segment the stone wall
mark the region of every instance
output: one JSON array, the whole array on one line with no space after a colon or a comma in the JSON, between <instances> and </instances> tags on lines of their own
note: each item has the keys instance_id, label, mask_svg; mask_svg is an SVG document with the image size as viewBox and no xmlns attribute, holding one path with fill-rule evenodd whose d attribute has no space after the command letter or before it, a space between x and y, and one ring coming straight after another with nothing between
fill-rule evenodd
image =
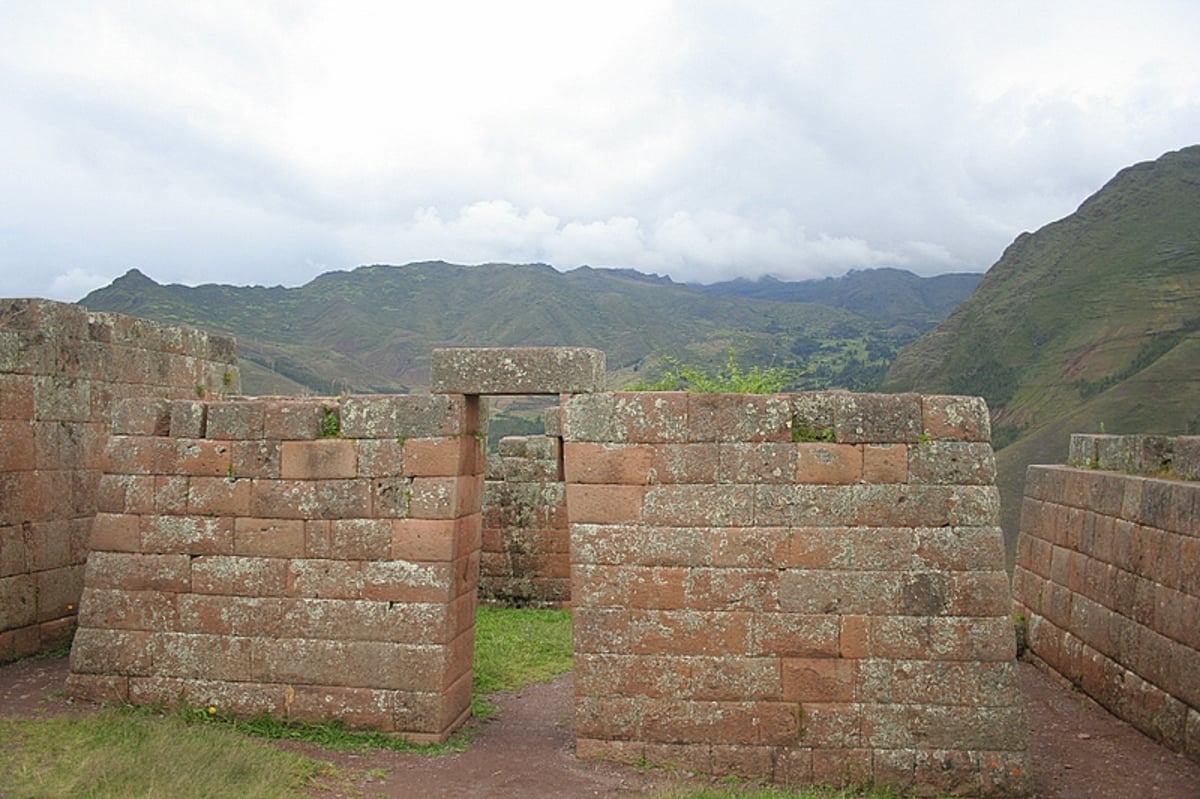
<instances>
[{"instance_id":1,"label":"stone wall","mask_svg":"<svg viewBox=\"0 0 1200 799\"><path fill-rule=\"evenodd\" d=\"M565 403L563 425L573 581L577 753L584 757L666 765L794 783L849 784L872 782L958 795L1019 796L1028 790L1027 732L1018 677L987 408L974 398L833 393L761 396L666 393L610 393L573 396Z\"/></svg>"},{"instance_id":2,"label":"stone wall","mask_svg":"<svg viewBox=\"0 0 1200 799\"><path fill-rule=\"evenodd\" d=\"M1102 436L1072 436L1070 461L1078 466L1032 466L1026 478L1014 580L1017 610L1026 617L1030 650L1115 714L1174 749L1200 761L1200 522L1200 437Z\"/></svg>"},{"instance_id":3,"label":"stone wall","mask_svg":"<svg viewBox=\"0 0 1200 799\"><path fill-rule=\"evenodd\" d=\"M483 549L481 557L480 600L488 603L516 606L561 607L570 601L570 566L565 487L562 476L561 439L555 436L508 436L499 442L498 452L488 460L483 499Z\"/></svg>"},{"instance_id":4,"label":"stone wall","mask_svg":"<svg viewBox=\"0 0 1200 799\"><path fill-rule=\"evenodd\" d=\"M34 299L0 299L0 624L0 663L60 645L69 639L83 583L83 572L103 453L114 403L129 397L196 397L240 390L234 339L113 314L90 312L79 306Z\"/></svg>"},{"instance_id":5,"label":"stone wall","mask_svg":"<svg viewBox=\"0 0 1200 799\"><path fill-rule=\"evenodd\" d=\"M353 726L402 732L415 741L441 741L469 715L472 677L473 628L479 557L483 443L476 434L478 400L455 396L391 396L316 400L136 401L120 405L107 448L67 690L78 697L173 705L181 701L240 717L265 711L282 718L316 721L336 717Z\"/></svg>"}]
</instances>

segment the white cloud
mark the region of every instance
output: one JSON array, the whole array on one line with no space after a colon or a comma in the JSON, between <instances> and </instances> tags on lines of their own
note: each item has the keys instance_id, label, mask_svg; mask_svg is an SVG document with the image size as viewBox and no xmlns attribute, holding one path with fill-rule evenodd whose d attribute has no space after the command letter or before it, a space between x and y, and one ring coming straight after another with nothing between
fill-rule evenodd
<instances>
[{"instance_id":1,"label":"white cloud","mask_svg":"<svg viewBox=\"0 0 1200 799\"><path fill-rule=\"evenodd\" d=\"M57 275L51 280L47 298L69 302L74 302L94 290L109 284L117 275L104 275L92 273L77 267L69 270L65 273Z\"/></svg>"},{"instance_id":2,"label":"white cloud","mask_svg":"<svg viewBox=\"0 0 1200 799\"><path fill-rule=\"evenodd\" d=\"M456 0L433 4L295 2L251 4L220 0L201 5L65 0L54 4L0 4L0 235L0 273L10 291L49 292L67 263L87 274L118 274L134 264L161 281L298 284L322 269L423 259L630 266L694 281L766 273L799 278L895 264L923 272L987 268L1016 234L1067 215L1122 167L1195 142L1200 125L1200 8L1186 1L914 4L685 3L680 0L624 0L586 6L542 0L513 4Z\"/></svg>"}]
</instances>

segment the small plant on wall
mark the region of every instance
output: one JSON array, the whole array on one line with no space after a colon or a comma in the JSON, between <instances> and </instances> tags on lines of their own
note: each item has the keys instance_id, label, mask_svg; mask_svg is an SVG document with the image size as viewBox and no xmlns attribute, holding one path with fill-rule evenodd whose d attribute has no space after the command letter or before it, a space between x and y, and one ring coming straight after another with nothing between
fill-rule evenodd
<instances>
[{"instance_id":1,"label":"small plant on wall","mask_svg":"<svg viewBox=\"0 0 1200 799\"><path fill-rule=\"evenodd\" d=\"M340 437L340 421L336 409L326 406L322 406L321 410L320 429L320 438L336 438Z\"/></svg>"}]
</instances>

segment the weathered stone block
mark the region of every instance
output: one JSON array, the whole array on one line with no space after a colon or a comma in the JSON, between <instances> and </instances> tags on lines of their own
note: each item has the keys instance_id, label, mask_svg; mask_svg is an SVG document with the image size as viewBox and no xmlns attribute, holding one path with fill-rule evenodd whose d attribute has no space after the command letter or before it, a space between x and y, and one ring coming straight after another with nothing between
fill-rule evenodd
<instances>
[{"instance_id":1,"label":"weathered stone block","mask_svg":"<svg viewBox=\"0 0 1200 799\"><path fill-rule=\"evenodd\" d=\"M562 347L528 347L524 348L465 348L435 349L432 354L431 371L431 391L435 393L472 395L545 394L589 393L604 390L605 358L603 352L595 349Z\"/></svg>"},{"instance_id":2,"label":"weathered stone block","mask_svg":"<svg viewBox=\"0 0 1200 799\"><path fill-rule=\"evenodd\" d=\"M280 596L284 594L287 581L287 560L280 558L214 555L193 557L191 567L191 591L200 594L215 594L231 596Z\"/></svg>"},{"instance_id":3,"label":"weathered stone block","mask_svg":"<svg viewBox=\"0 0 1200 799\"><path fill-rule=\"evenodd\" d=\"M331 399L321 400L264 400L263 411L263 436L269 439L290 440L308 440L320 438L325 430L322 424L330 425L327 419L336 418L339 411L338 401Z\"/></svg>"},{"instance_id":4,"label":"weathered stone block","mask_svg":"<svg viewBox=\"0 0 1200 799\"><path fill-rule=\"evenodd\" d=\"M33 395L33 382L31 377L24 375L4 372L0 369L0 419L25 420L33 419L34 400Z\"/></svg>"},{"instance_id":5,"label":"weathered stone block","mask_svg":"<svg viewBox=\"0 0 1200 799\"><path fill-rule=\"evenodd\" d=\"M770 441L789 442L793 440L792 418L793 414L791 398L787 395L756 395L688 393L687 398L688 441L719 441L753 443Z\"/></svg>"},{"instance_id":6,"label":"weathered stone block","mask_svg":"<svg viewBox=\"0 0 1200 799\"><path fill-rule=\"evenodd\" d=\"M908 447L908 478L911 483L936 484L992 485L995 481L996 473L995 460L990 444L984 443L930 440Z\"/></svg>"},{"instance_id":7,"label":"weathered stone block","mask_svg":"<svg viewBox=\"0 0 1200 799\"><path fill-rule=\"evenodd\" d=\"M170 402L165 399L154 399L127 399L117 404L113 411L113 435L167 435L170 431Z\"/></svg>"},{"instance_id":8,"label":"weathered stone block","mask_svg":"<svg viewBox=\"0 0 1200 799\"><path fill-rule=\"evenodd\" d=\"M210 438L238 442L248 442L262 439L264 433L265 407L262 402L240 401L219 401L208 403L207 431Z\"/></svg>"},{"instance_id":9,"label":"weathered stone block","mask_svg":"<svg viewBox=\"0 0 1200 799\"><path fill-rule=\"evenodd\" d=\"M473 432L478 418L478 402L471 403L465 397L442 395L390 395L386 396L357 396L345 398L341 404L342 435L348 438L373 439L406 439L412 437L451 436Z\"/></svg>"},{"instance_id":10,"label":"weathered stone block","mask_svg":"<svg viewBox=\"0 0 1200 799\"><path fill-rule=\"evenodd\" d=\"M356 442L342 439L322 439L313 441L283 441L281 445L280 477L286 480L352 479L358 475Z\"/></svg>"},{"instance_id":11,"label":"weathered stone block","mask_svg":"<svg viewBox=\"0 0 1200 799\"><path fill-rule=\"evenodd\" d=\"M836 393L831 395L833 408L835 440L839 443L917 443L922 435L922 406L920 396L909 394L864 394Z\"/></svg>"},{"instance_id":12,"label":"weathered stone block","mask_svg":"<svg viewBox=\"0 0 1200 799\"><path fill-rule=\"evenodd\" d=\"M982 397L929 395L921 397L923 433L935 440L951 440L986 443L991 441L990 415L985 401Z\"/></svg>"},{"instance_id":13,"label":"weathered stone block","mask_svg":"<svg viewBox=\"0 0 1200 799\"><path fill-rule=\"evenodd\" d=\"M178 400L170 402L169 436L180 438L204 438L206 434L207 414L208 407L206 403L202 402L186 400Z\"/></svg>"}]
</instances>

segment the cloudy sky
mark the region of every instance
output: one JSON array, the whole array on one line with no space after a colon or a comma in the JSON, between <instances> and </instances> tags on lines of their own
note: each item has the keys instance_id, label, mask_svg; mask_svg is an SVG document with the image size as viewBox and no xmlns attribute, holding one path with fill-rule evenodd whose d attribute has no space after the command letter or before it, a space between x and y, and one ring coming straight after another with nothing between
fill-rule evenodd
<instances>
[{"instance_id":1,"label":"cloudy sky","mask_svg":"<svg viewBox=\"0 0 1200 799\"><path fill-rule=\"evenodd\" d=\"M543 262L559 267L624 266L694 282L767 274L798 280L891 264L923 274L989 268L1016 235L1067 215L1123 167L1200 141L1200 5L1191 0L879 2L698 2L694 0L347 2L0 0L0 295L77 299L135 266L159 282L301 285L324 271L417 260Z\"/></svg>"}]
</instances>

